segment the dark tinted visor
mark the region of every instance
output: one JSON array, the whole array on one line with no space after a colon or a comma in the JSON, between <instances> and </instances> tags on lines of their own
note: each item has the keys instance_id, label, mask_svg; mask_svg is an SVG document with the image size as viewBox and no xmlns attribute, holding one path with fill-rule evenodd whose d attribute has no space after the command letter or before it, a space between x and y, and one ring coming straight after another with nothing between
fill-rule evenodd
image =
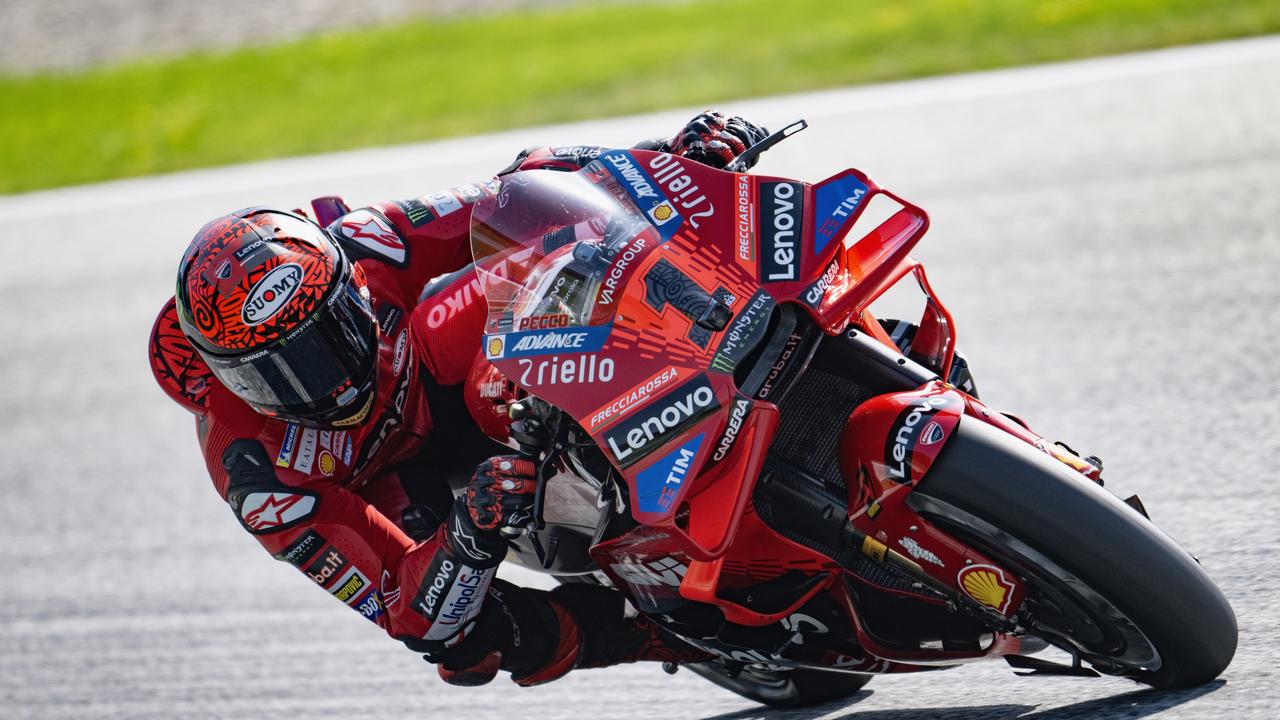
<instances>
[{"instance_id":1,"label":"dark tinted visor","mask_svg":"<svg viewBox=\"0 0 1280 720\"><path fill-rule=\"evenodd\" d=\"M362 392L371 381L378 348L377 325L368 300L347 278L323 307L284 339L262 350L234 359L206 356L212 371L225 386L250 404L275 414L298 419L320 419L339 416L359 410L354 402L366 400Z\"/></svg>"}]
</instances>

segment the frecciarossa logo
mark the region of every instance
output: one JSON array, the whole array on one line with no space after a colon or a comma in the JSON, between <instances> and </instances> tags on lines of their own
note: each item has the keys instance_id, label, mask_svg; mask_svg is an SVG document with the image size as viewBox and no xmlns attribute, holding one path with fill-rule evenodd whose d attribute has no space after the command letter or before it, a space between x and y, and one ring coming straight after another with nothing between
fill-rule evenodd
<instances>
[{"instance_id":1,"label":"frecciarossa logo","mask_svg":"<svg viewBox=\"0 0 1280 720\"><path fill-rule=\"evenodd\" d=\"M604 433L605 444L622 467L631 465L710 414L719 409L720 405L712 388L705 375L700 375L658 399L629 418Z\"/></svg>"}]
</instances>

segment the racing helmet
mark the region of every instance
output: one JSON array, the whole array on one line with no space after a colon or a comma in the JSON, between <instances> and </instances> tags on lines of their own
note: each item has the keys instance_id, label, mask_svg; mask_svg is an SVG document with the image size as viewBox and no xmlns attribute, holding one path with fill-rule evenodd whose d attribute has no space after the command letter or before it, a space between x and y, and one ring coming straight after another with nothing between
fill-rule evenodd
<instances>
[{"instance_id":1,"label":"racing helmet","mask_svg":"<svg viewBox=\"0 0 1280 720\"><path fill-rule=\"evenodd\" d=\"M175 296L180 327L220 382L259 413L321 428L354 426L364 422L373 403L379 332L363 270L350 261L325 230L302 215L254 206L209 221L195 236L180 262Z\"/></svg>"}]
</instances>

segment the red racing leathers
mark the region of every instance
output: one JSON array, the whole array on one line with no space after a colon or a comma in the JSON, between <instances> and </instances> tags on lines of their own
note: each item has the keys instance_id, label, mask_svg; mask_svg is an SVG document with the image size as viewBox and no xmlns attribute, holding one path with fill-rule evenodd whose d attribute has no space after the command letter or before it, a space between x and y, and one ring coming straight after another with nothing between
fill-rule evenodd
<instances>
[{"instance_id":1,"label":"red racing leathers","mask_svg":"<svg viewBox=\"0 0 1280 720\"><path fill-rule=\"evenodd\" d=\"M320 430L260 415L218 382L180 330L172 298L153 327L150 349L153 372L165 392L196 415L198 437L212 481L239 521L274 557L297 567L327 592L414 649L458 643L481 612L499 557L487 564L465 557L456 537L447 542L452 497L447 476L469 474L480 460L510 451L484 434L502 430L502 419L479 394L483 387L469 378L489 370L479 350L485 308L468 243L470 204L497 189L493 180L403 201L377 204L350 212L336 197L312 201L314 216L364 271L380 330L376 393L366 414L348 427ZM581 598L585 587L552 594L504 585L490 589L500 600L541 604L545 650L512 674L527 684L553 679L573 668L645 659L697 660L701 653L670 643L650 622L625 616L621 604ZM576 169L600 153L598 148L574 147L523 152L511 169Z\"/></svg>"}]
</instances>

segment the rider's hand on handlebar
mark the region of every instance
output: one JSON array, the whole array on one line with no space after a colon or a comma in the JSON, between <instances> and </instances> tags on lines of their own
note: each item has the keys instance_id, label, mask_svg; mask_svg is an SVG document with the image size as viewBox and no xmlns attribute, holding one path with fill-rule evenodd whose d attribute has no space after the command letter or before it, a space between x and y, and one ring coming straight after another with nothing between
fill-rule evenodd
<instances>
[{"instance_id":1,"label":"rider's hand on handlebar","mask_svg":"<svg viewBox=\"0 0 1280 720\"><path fill-rule=\"evenodd\" d=\"M522 527L531 520L535 493L537 468L532 460L517 455L492 457L479 465L463 497L469 517L479 530L494 530L505 527Z\"/></svg>"},{"instance_id":2,"label":"rider's hand on handlebar","mask_svg":"<svg viewBox=\"0 0 1280 720\"><path fill-rule=\"evenodd\" d=\"M700 163L717 168L724 168L747 148L768 136L767 130L757 126L738 116L727 118L720 113L708 110L692 119L671 141L672 152ZM755 164L753 159L748 167Z\"/></svg>"}]
</instances>

